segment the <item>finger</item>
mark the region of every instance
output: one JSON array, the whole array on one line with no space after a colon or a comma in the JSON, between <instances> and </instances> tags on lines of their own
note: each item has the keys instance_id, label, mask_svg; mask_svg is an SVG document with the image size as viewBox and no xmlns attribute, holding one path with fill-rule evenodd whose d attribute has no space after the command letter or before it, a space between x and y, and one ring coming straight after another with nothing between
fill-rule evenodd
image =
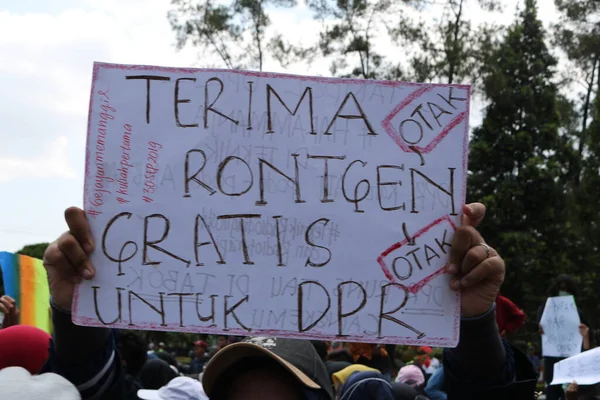
<instances>
[{"instance_id":1,"label":"finger","mask_svg":"<svg viewBox=\"0 0 600 400\"><path fill-rule=\"evenodd\" d=\"M461 287L460 283L460 279L456 278L452 278L450 281L449 285L452 290L456 291L460 291Z\"/></svg>"},{"instance_id":2,"label":"finger","mask_svg":"<svg viewBox=\"0 0 600 400\"><path fill-rule=\"evenodd\" d=\"M3 294L2 299L7 299L10 303L15 304L16 302L13 298L8 295L4 295Z\"/></svg>"},{"instance_id":3,"label":"finger","mask_svg":"<svg viewBox=\"0 0 600 400\"><path fill-rule=\"evenodd\" d=\"M65 258L69 265L73 268L73 272L78 275L82 276L86 279L92 279L94 272L87 255L75 237L69 232L65 232L59 239L58 244L58 248Z\"/></svg>"},{"instance_id":4,"label":"finger","mask_svg":"<svg viewBox=\"0 0 600 400\"><path fill-rule=\"evenodd\" d=\"M477 244L483 243L484 240L476 229L470 226L461 226L456 230L450 252L450 257L451 263L461 267L464 258L469 249Z\"/></svg>"},{"instance_id":5,"label":"finger","mask_svg":"<svg viewBox=\"0 0 600 400\"><path fill-rule=\"evenodd\" d=\"M469 249L465 255L462 263L460 267L459 271L464 275L468 274L473 268L488 258L496 256L497 252L490 247L489 248L489 255L488 253L488 249L479 243Z\"/></svg>"},{"instance_id":6,"label":"finger","mask_svg":"<svg viewBox=\"0 0 600 400\"><path fill-rule=\"evenodd\" d=\"M5 315L9 314L9 312L7 308L6 308L4 304L0 303L0 312Z\"/></svg>"},{"instance_id":7,"label":"finger","mask_svg":"<svg viewBox=\"0 0 600 400\"><path fill-rule=\"evenodd\" d=\"M43 264L45 268L52 267L56 268L64 278L70 280L74 284L79 284L82 280L82 276L76 272L70 262L59 248L59 244L64 236L71 234L66 232L54 242L50 244L44 253L43 260Z\"/></svg>"},{"instance_id":8,"label":"finger","mask_svg":"<svg viewBox=\"0 0 600 400\"><path fill-rule=\"evenodd\" d=\"M452 275L456 275L459 271L459 270L456 264L450 264L447 268L447 273L448 273Z\"/></svg>"},{"instance_id":9,"label":"finger","mask_svg":"<svg viewBox=\"0 0 600 400\"><path fill-rule=\"evenodd\" d=\"M76 207L70 207L65 212L65 219L70 231L78 242L79 242L86 253L89 254L94 250L94 242L91 236L90 229L85 213L83 210Z\"/></svg>"},{"instance_id":10,"label":"finger","mask_svg":"<svg viewBox=\"0 0 600 400\"><path fill-rule=\"evenodd\" d=\"M4 295L1 299L0 297L0 303L7 311L6 313L10 312L14 307L14 304L8 300Z\"/></svg>"},{"instance_id":11,"label":"finger","mask_svg":"<svg viewBox=\"0 0 600 400\"><path fill-rule=\"evenodd\" d=\"M476 227L480 224L484 217L486 212L486 207L481 203L471 203L466 205L463 205L462 209L463 215L462 220L462 224L474 227Z\"/></svg>"},{"instance_id":12,"label":"finger","mask_svg":"<svg viewBox=\"0 0 600 400\"><path fill-rule=\"evenodd\" d=\"M499 257L493 257L485 260L474 268L467 274L461 278L460 283L463 288L467 288L475 285L484 280L488 279L500 281L504 280L505 269L503 260Z\"/></svg>"}]
</instances>

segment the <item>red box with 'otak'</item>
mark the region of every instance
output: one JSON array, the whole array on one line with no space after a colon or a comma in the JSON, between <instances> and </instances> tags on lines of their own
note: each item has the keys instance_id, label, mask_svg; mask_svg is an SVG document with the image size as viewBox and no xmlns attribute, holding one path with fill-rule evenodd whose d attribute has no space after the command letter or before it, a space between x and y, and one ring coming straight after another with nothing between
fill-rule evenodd
<instances>
[{"instance_id":1,"label":"red box with 'otak'","mask_svg":"<svg viewBox=\"0 0 600 400\"><path fill-rule=\"evenodd\" d=\"M466 119L468 115L470 92L470 87L463 85L442 86L436 85L427 85L419 88L408 96L386 117L382 123L383 128L401 149L406 152L414 152L420 154L426 154L430 152L449 134L451 130Z\"/></svg>"},{"instance_id":2,"label":"red box with 'otak'","mask_svg":"<svg viewBox=\"0 0 600 400\"><path fill-rule=\"evenodd\" d=\"M448 263L452 237L456 229L455 225L447 215L436 220L420 230L411 238L406 238L402 241L395 243L382 252L377 260L386 276L391 282L401 284L411 293L415 294L429 282L446 271Z\"/></svg>"}]
</instances>

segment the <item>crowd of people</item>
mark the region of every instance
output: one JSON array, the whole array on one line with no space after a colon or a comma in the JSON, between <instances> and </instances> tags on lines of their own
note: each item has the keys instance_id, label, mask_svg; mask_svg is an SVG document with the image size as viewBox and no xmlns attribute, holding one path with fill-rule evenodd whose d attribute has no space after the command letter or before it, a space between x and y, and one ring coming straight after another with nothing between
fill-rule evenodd
<instances>
[{"instance_id":1,"label":"crowd of people","mask_svg":"<svg viewBox=\"0 0 600 400\"><path fill-rule=\"evenodd\" d=\"M485 207L478 203L463 206L463 224L456 231L451 250L451 263L447 269L452 276L450 288L461 292L461 316L460 339L458 347L445 349L439 360L429 347L414 348L414 354L408 362L395 345L314 341L269 337L230 338L220 335L212 348L205 340L194 341L189 363L180 363L166 348L164 343L148 345L136 332L73 325L70 313L75 285L85 279L94 279L95 269L88 257L95 246L83 209L68 208L65 215L69 230L48 247L44 259L51 291L52 336L36 328L18 324L18 309L13 299L4 295L0 300L0 311L5 315L0 335L0 399L70 399L247 400L346 400L535 399L539 394L536 389L541 368L548 383L551 379L552 365L557 359L545 359L542 366L533 353L527 354L503 338L524 324L525 314L500 293L505 274L505 265L498 252L487 244L476 228L485 216ZM566 387L548 386L547 399L582 399L593 395L572 384ZM560 276L549 295L576 294L571 278ZM583 317L581 330L585 349L590 347L588 327Z\"/></svg>"}]
</instances>

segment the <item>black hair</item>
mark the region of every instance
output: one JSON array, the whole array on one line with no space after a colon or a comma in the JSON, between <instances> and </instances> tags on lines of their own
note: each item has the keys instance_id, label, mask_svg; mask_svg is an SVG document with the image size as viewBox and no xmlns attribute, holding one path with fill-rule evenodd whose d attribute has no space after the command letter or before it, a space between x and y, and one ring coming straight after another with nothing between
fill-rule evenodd
<instances>
[{"instance_id":1,"label":"black hair","mask_svg":"<svg viewBox=\"0 0 600 400\"><path fill-rule=\"evenodd\" d=\"M227 400L229 397L234 386L234 382L237 378L250 371L260 369L265 369L282 371L290 377L290 382L293 382L297 387L298 399L301 399L300 393L302 393L301 384L285 369L275 360L262 356L255 356L251 357L246 357L239 361L233 364L224 371L213 386L213 393L210 398L213 400Z\"/></svg>"},{"instance_id":2,"label":"black hair","mask_svg":"<svg viewBox=\"0 0 600 400\"><path fill-rule=\"evenodd\" d=\"M325 341L311 340L311 342L316 351L318 355L321 359L322 361L326 361L327 357L328 350L328 346L326 342Z\"/></svg>"},{"instance_id":3,"label":"black hair","mask_svg":"<svg viewBox=\"0 0 600 400\"><path fill-rule=\"evenodd\" d=\"M116 336L117 340L117 347L120 355L125 364L125 372L134 377L138 375L147 360L147 344L144 338L140 335L132 331L119 331Z\"/></svg>"},{"instance_id":4,"label":"black hair","mask_svg":"<svg viewBox=\"0 0 600 400\"><path fill-rule=\"evenodd\" d=\"M164 361L168 364L177 368L179 368L179 365L176 359L172 354L166 352L158 351L160 352L155 352L154 355L158 358Z\"/></svg>"},{"instance_id":5,"label":"black hair","mask_svg":"<svg viewBox=\"0 0 600 400\"><path fill-rule=\"evenodd\" d=\"M348 363L354 364L354 360L352 356L348 350L344 348L341 349L332 351L327 356L327 360L330 361L341 361L350 362Z\"/></svg>"},{"instance_id":6,"label":"black hair","mask_svg":"<svg viewBox=\"0 0 600 400\"><path fill-rule=\"evenodd\" d=\"M559 288L564 287L572 296L577 297L578 292L577 285L575 281L572 276L565 274L559 274L555 279L550 286L548 290L548 297L554 297L559 295Z\"/></svg>"}]
</instances>

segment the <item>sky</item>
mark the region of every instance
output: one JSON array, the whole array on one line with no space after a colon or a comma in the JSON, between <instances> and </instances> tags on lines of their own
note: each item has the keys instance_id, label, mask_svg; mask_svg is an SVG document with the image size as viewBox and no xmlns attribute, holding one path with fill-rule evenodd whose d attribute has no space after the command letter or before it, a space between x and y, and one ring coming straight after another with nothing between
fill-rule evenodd
<instances>
[{"instance_id":1,"label":"sky","mask_svg":"<svg viewBox=\"0 0 600 400\"><path fill-rule=\"evenodd\" d=\"M68 206L82 206L86 130L92 68L93 61L185 67L223 67L216 58L202 57L192 48L176 51L174 35L166 17L171 2L167 0L0 0L0 155L0 250L16 251L27 244L54 241L66 228L63 213ZM273 29L293 41L306 43L306 32L317 32L319 27L308 10L278 10L272 15ZM504 0L504 14L487 15L474 8L467 9L474 23L489 20L509 24L519 4L518 0ZM329 76L328 61L318 60L309 67L294 64L286 70L273 63L268 63L264 69L268 71ZM547 24L557 19L552 0L539 0L540 18ZM384 40L378 43L379 51L391 54L397 53L390 43Z\"/></svg>"}]
</instances>

